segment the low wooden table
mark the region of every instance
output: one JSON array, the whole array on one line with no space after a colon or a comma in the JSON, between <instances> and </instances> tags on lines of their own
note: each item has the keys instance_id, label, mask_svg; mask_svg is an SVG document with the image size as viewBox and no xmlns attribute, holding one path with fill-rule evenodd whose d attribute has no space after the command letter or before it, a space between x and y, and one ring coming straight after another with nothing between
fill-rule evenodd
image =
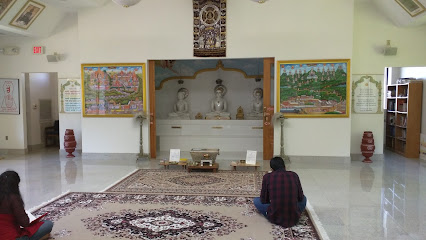
<instances>
[{"instance_id":1,"label":"low wooden table","mask_svg":"<svg viewBox=\"0 0 426 240\"><path fill-rule=\"evenodd\" d=\"M187 162L159 162L161 163L159 164L164 166L164 169L169 169L169 166L172 165L177 165L182 166L182 169L186 169L187 167Z\"/></svg>"},{"instance_id":2,"label":"low wooden table","mask_svg":"<svg viewBox=\"0 0 426 240\"><path fill-rule=\"evenodd\" d=\"M236 171L236 168L239 167L254 167L255 169L256 171L258 166L259 168L260 166L261 165L257 163L255 164L249 164L237 162L232 162L231 165L232 166L234 171Z\"/></svg>"},{"instance_id":3,"label":"low wooden table","mask_svg":"<svg viewBox=\"0 0 426 240\"><path fill-rule=\"evenodd\" d=\"M189 165L187 166L188 172L191 172L193 170L212 170L213 172L217 172L218 168L219 168L219 164L218 163L214 163L214 164L211 165L213 166L209 166L193 165Z\"/></svg>"}]
</instances>

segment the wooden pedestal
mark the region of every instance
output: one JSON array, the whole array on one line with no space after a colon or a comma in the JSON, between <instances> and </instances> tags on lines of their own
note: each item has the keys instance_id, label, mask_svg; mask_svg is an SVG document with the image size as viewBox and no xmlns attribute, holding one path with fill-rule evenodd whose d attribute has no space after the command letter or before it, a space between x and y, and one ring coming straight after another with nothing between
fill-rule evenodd
<instances>
[{"instance_id":1,"label":"wooden pedestal","mask_svg":"<svg viewBox=\"0 0 426 240\"><path fill-rule=\"evenodd\" d=\"M253 167L255 168L255 172L259 166L260 168L260 165L258 163L254 164L238 163L233 162L232 164L231 162L231 166L232 166L234 171L236 171L236 168L239 167Z\"/></svg>"},{"instance_id":2,"label":"wooden pedestal","mask_svg":"<svg viewBox=\"0 0 426 240\"><path fill-rule=\"evenodd\" d=\"M187 166L188 172L191 172L193 170L206 170L210 171L210 170L214 172L218 172L217 171L219 167L219 164L217 163L215 163L211 166L205 166L195 165L197 166L189 165Z\"/></svg>"}]
</instances>

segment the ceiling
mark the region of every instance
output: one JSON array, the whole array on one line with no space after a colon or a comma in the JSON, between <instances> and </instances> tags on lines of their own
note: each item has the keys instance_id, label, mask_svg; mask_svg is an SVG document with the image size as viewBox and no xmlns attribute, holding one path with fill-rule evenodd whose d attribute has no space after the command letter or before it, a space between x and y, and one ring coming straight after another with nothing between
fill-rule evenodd
<instances>
[{"instance_id":1,"label":"ceiling","mask_svg":"<svg viewBox=\"0 0 426 240\"><path fill-rule=\"evenodd\" d=\"M391 20L396 26L401 27L409 27L418 26L426 24L426 11L414 17L412 17L394 0L372 0L377 10L381 12L387 16L387 18ZM426 8L426 0L416 0L420 3ZM371 0L354 0L357 1L362 1L366 2Z\"/></svg>"},{"instance_id":2,"label":"ceiling","mask_svg":"<svg viewBox=\"0 0 426 240\"><path fill-rule=\"evenodd\" d=\"M77 11L81 9L95 7L100 7L104 5L111 0L40 0L40 1L45 3L56 7L66 11Z\"/></svg>"},{"instance_id":3,"label":"ceiling","mask_svg":"<svg viewBox=\"0 0 426 240\"><path fill-rule=\"evenodd\" d=\"M46 37L52 34L54 30L67 13L72 12L76 12L83 9L101 7L111 2L111 0L38 0L38 2L45 4L46 8L42 14L36 20L29 29L24 30L9 26L8 23L19 11L26 1L27 0L18 0L7 13L0 22L0 36L16 36L39 37ZM395 0L353 0L357 3L373 4L379 14L383 14L394 23L397 27L412 27L426 24L426 11L419 15L412 18ZM424 6L426 7L426 0L417 0ZM271 1L283 1L281 0L268 0ZM142 2L138 4L143 4L143 0ZM268 4L267 2L263 4Z\"/></svg>"}]
</instances>

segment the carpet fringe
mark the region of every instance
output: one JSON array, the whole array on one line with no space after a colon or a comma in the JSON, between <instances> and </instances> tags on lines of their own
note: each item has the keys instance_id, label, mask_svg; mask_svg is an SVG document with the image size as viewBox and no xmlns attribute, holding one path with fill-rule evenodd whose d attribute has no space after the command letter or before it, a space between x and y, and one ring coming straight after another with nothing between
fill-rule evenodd
<instances>
[{"instance_id":1,"label":"carpet fringe","mask_svg":"<svg viewBox=\"0 0 426 240\"><path fill-rule=\"evenodd\" d=\"M108 191L108 189L113 187L114 186L119 183L126 178L130 176L139 170L140 169L136 169L134 170L128 174L118 180L104 189L99 192L106 192L107 189Z\"/></svg>"},{"instance_id":2,"label":"carpet fringe","mask_svg":"<svg viewBox=\"0 0 426 240\"><path fill-rule=\"evenodd\" d=\"M37 206L31 208L31 209L25 211L27 211L31 213L43 207L51 202L55 201L60 198L69 193L70 193L70 190L67 190L69 191L64 192L57 196L49 200L44 202Z\"/></svg>"},{"instance_id":3,"label":"carpet fringe","mask_svg":"<svg viewBox=\"0 0 426 240\"><path fill-rule=\"evenodd\" d=\"M308 199L307 206L306 204L308 214L310 217L314 226L319 234L320 239L323 240L330 240L330 239L322 224L314 210L312 206L310 204Z\"/></svg>"}]
</instances>

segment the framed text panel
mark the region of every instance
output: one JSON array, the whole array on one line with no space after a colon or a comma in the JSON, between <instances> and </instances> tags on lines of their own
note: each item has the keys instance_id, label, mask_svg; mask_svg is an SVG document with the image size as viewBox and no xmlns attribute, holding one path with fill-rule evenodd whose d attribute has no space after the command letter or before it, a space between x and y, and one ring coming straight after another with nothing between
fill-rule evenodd
<instances>
[{"instance_id":1,"label":"framed text panel","mask_svg":"<svg viewBox=\"0 0 426 240\"><path fill-rule=\"evenodd\" d=\"M382 107L382 83L384 78L384 74L353 74L352 89L352 112L362 114L383 114Z\"/></svg>"},{"instance_id":2,"label":"framed text panel","mask_svg":"<svg viewBox=\"0 0 426 240\"><path fill-rule=\"evenodd\" d=\"M81 88L80 79L59 79L60 87L60 113L80 113L82 104L81 103Z\"/></svg>"}]
</instances>

